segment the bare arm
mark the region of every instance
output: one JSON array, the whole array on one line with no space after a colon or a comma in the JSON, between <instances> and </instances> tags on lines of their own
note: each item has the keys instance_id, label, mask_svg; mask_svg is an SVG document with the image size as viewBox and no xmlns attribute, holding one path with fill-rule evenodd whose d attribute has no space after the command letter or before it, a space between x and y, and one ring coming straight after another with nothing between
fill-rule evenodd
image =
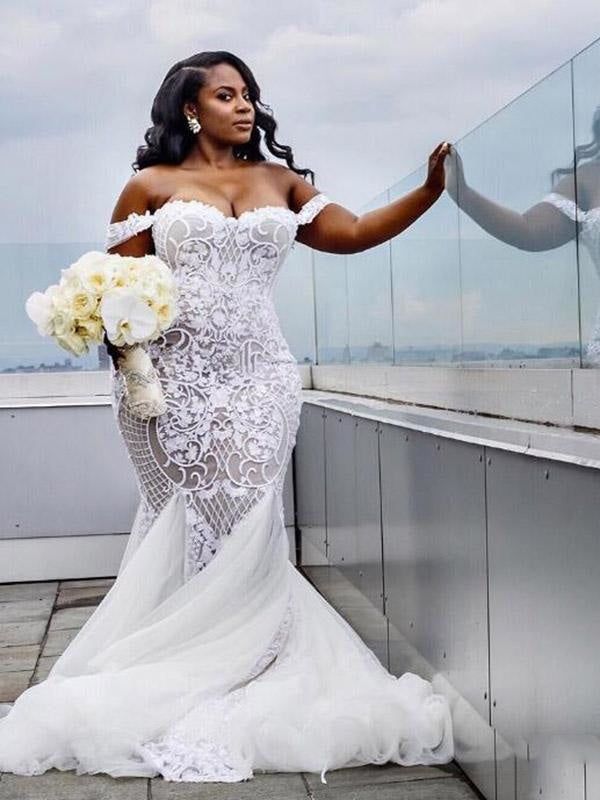
<instances>
[{"instance_id":1,"label":"bare arm","mask_svg":"<svg viewBox=\"0 0 600 800\"><path fill-rule=\"evenodd\" d=\"M146 176L139 172L129 179L118 198L111 217L110 223L124 220L133 212L143 215L150 206L150 193ZM109 249L108 253L140 257L146 255L154 254L154 244L150 229L146 229L120 244Z\"/></svg>"},{"instance_id":2,"label":"bare arm","mask_svg":"<svg viewBox=\"0 0 600 800\"><path fill-rule=\"evenodd\" d=\"M394 237L410 226L435 203L443 191L443 163L447 152L446 143L440 143L430 156L428 175L423 185L389 204L358 216L342 206L334 203L325 207L311 223L299 228L297 240L317 250L333 253L357 253L373 247ZM291 198L295 207L299 208L318 192L312 186L296 175L293 181Z\"/></svg>"},{"instance_id":3,"label":"bare arm","mask_svg":"<svg viewBox=\"0 0 600 800\"><path fill-rule=\"evenodd\" d=\"M517 248L527 251L541 251L553 249L563 245L575 236L575 225L573 221L554 206L546 202L541 201L521 213L499 204L479 193L466 183L461 158L454 147L446 163L447 174L446 183L448 192L463 212L473 219L478 225L497 239ZM570 200L574 200L575 191L573 177L565 176L552 190Z\"/></svg>"}]
</instances>

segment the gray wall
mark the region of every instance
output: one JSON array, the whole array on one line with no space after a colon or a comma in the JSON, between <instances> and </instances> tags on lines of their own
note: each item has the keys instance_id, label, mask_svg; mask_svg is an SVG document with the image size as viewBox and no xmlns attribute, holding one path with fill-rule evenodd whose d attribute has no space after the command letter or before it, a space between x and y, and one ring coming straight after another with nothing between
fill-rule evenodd
<instances>
[{"instance_id":1,"label":"gray wall","mask_svg":"<svg viewBox=\"0 0 600 800\"><path fill-rule=\"evenodd\" d=\"M600 797L600 505L600 474L597 469L443 437L304 402L296 452L297 510L302 539L320 548L330 565L340 570L386 616L388 635L387 650L377 653L395 675L417 670L450 698L454 723L457 760L487 798L580 800Z\"/></svg>"}]
</instances>

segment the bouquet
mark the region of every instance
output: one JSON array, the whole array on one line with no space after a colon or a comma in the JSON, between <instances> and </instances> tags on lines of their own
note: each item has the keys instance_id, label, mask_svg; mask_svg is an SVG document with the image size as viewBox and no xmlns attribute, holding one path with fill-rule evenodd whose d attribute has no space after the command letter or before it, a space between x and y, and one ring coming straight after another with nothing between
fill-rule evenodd
<instances>
[{"instance_id":1,"label":"bouquet","mask_svg":"<svg viewBox=\"0 0 600 800\"><path fill-rule=\"evenodd\" d=\"M90 345L106 344L118 349L116 359L124 378L128 404L132 413L145 420L166 411L166 404L158 377L148 354L141 344L157 339L171 323L176 313L176 286L172 272L166 264L154 255L137 257L91 251L82 255L75 263L62 270L59 283L51 285L44 292L34 291L26 301L26 310L41 335L51 335L61 347L78 356L88 353Z\"/></svg>"}]
</instances>

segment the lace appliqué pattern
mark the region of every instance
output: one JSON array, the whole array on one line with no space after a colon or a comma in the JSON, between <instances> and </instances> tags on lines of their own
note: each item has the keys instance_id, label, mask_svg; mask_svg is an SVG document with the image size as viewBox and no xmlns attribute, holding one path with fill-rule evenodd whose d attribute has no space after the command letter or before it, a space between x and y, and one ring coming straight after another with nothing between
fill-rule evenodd
<instances>
[{"instance_id":1,"label":"lace appliqu\u00e9 pattern","mask_svg":"<svg viewBox=\"0 0 600 800\"><path fill-rule=\"evenodd\" d=\"M178 287L177 318L159 338L145 345L159 379L168 405L164 413L145 421L129 413L122 378L117 369L113 383L113 408L136 473L141 494L154 513L159 513L175 490L184 492L188 535L185 571L186 580L205 566L219 550L220 541L263 495L265 487L273 483L281 490L300 418L301 382L296 362L283 335L273 302L273 285L293 242L298 225L310 222L330 201L324 194L316 194L297 214L285 207L271 206L248 210L238 218L228 217L215 207L197 200L171 200L151 215L132 214L126 221L110 224L107 239L114 244L151 225L156 254L173 271Z\"/></svg>"},{"instance_id":2,"label":"lace appliqu\u00e9 pattern","mask_svg":"<svg viewBox=\"0 0 600 800\"><path fill-rule=\"evenodd\" d=\"M107 250L125 241L140 232L150 227L153 223L153 216L148 209L144 214L140 214L133 212L124 220L110 223L107 227L105 242L105 249Z\"/></svg>"},{"instance_id":3,"label":"lace appliqu\u00e9 pattern","mask_svg":"<svg viewBox=\"0 0 600 800\"><path fill-rule=\"evenodd\" d=\"M543 201L552 204L572 220L580 224L579 234L580 240L587 250L598 275L600 279L600 208L594 208L587 211L582 209L572 200L557 193L553 192L543 197ZM585 347L585 364L596 367L600 366L600 308L598 308L596 314L591 333Z\"/></svg>"},{"instance_id":4,"label":"lace appliqu\u00e9 pattern","mask_svg":"<svg viewBox=\"0 0 600 800\"><path fill-rule=\"evenodd\" d=\"M209 781L236 782L251 778L253 774L251 768L244 769L235 759L226 742L228 729L232 713L242 700L243 689L212 697L202 703L202 710L214 720L218 719L219 723L216 731L212 731L210 736L196 736L192 744L188 733L184 732L183 723L178 724L167 734L156 740L147 742L137 748L137 752L158 771L165 780L181 782L205 782Z\"/></svg>"}]
</instances>

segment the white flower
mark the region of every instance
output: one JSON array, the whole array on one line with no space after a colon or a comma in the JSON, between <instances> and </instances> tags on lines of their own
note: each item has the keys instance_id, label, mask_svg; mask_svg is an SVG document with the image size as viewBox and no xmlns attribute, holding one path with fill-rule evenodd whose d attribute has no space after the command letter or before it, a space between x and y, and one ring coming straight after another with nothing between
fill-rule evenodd
<instances>
[{"instance_id":1,"label":"white flower","mask_svg":"<svg viewBox=\"0 0 600 800\"><path fill-rule=\"evenodd\" d=\"M28 298L25 305L26 311L28 315L36 325L39 333L42 335L51 335L53 331L52 319L53 315L53 305L49 294L35 291Z\"/></svg>"},{"instance_id":2,"label":"white flower","mask_svg":"<svg viewBox=\"0 0 600 800\"><path fill-rule=\"evenodd\" d=\"M80 288L68 293L69 306L74 317L81 319L86 319L94 313L98 304L98 300L95 294L88 291L82 288Z\"/></svg>"},{"instance_id":3,"label":"white flower","mask_svg":"<svg viewBox=\"0 0 600 800\"><path fill-rule=\"evenodd\" d=\"M158 320L155 311L149 307L147 303L128 289L122 288L109 289L103 296L100 305L100 313L110 341L117 347L143 342L156 334L158 330Z\"/></svg>"},{"instance_id":4,"label":"white flower","mask_svg":"<svg viewBox=\"0 0 600 800\"><path fill-rule=\"evenodd\" d=\"M68 296L57 293L53 299L53 312L52 319L54 335L63 336L74 330L75 319L71 309Z\"/></svg>"},{"instance_id":5,"label":"white flower","mask_svg":"<svg viewBox=\"0 0 600 800\"><path fill-rule=\"evenodd\" d=\"M96 316L92 316L88 318L77 320L75 332L84 338L89 345L90 342L94 344L102 344L104 340L103 341L104 330L102 320Z\"/></svg>"},{"instance_id":6,"label":"white flower","mask_svg":"<svg viewBox=\"0 0 600 800\"><path fill-rule=\"evenodd\" d=\"M85 340L73 331L70 331L64 335L57 335L55 338L57 343L62 347L77 356L87 353L89 349Z\"/></svg>"},{"instance_id":7,"label":"white flower","mask_svg":"<svg viewBox=\"0 0 600 800\"><path fill-rule=\"evenodd\" d=\"M81 256L69 269L78 277L81 286L86 290L99 296L111 286L114 266L117 262L115 254L108 254L97 251L89 251Z\"/></svg>"}]
</instances>

